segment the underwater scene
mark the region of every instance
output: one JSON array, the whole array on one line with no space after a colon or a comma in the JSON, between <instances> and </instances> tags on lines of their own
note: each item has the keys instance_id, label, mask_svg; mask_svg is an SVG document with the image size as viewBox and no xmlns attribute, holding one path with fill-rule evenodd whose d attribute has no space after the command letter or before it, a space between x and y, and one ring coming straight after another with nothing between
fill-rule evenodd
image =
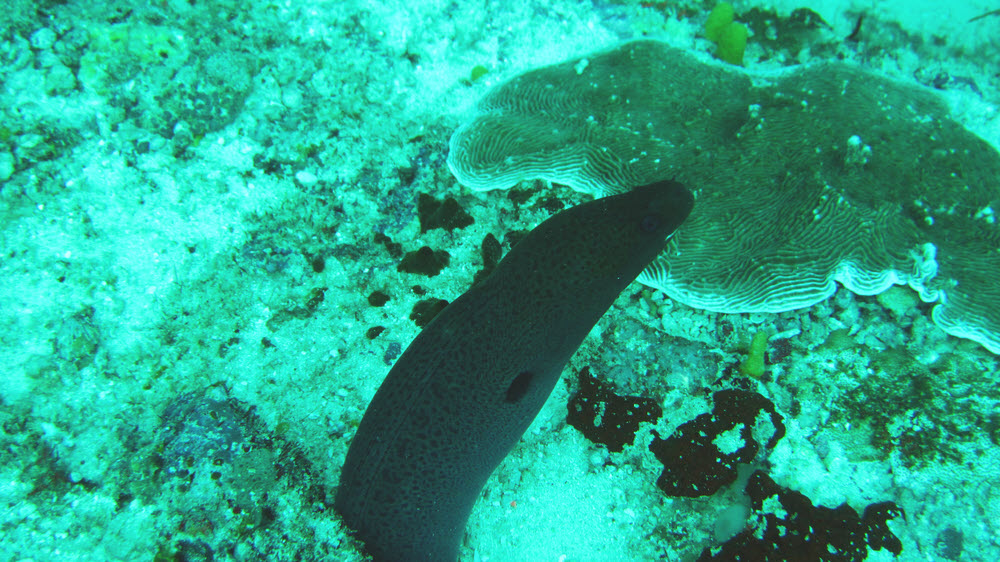
<instances>
[{"instance_id":1,"label":"underwater scene","mask_svg":"<svg viewBox=\"0 0 1000 562\"><path fill-rule=\"evenodd\" d=\"M1000 7L991 1L716 0L248 0L9 0L0 17L0 561L457 561L468 562L761 561L1000 561L1000 18Z\"/></svg>"}]
</instances>

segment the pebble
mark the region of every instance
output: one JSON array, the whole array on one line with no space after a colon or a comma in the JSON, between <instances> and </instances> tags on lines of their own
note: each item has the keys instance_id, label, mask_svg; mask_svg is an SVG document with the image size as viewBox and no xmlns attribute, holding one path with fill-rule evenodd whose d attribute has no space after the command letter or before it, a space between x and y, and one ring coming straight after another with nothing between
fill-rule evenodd
<instances>
[{"instance_id":1,"label":"pebble","mask_svg":"<svg viewBox=\"0 0 1000 562\"><path fill-rule=\"evenodd\" d=\"M29 42L31 47L37 50L48 50L53 46L56 40L56 36L55 32L48 28L40 28L30 35Z\"/></svg>"},{"instance_id":2,"label":"pebble","mask_svg":"<svg viewBox=\"0 0 1000 562\"><path fill-rule=\"evenodd\" d=\"M9 152L0 152L0 181L7 181L13 174L15 169L14 166L14 156Z\"/></svg>"},{"instance_id":3,"label":"pebble","mask_svg":"<svg viewBox=\"0 0 1000 562\"><path fill-rule=\"evenodd\" d=\"M295 178L302 186L307 188L315 186L318 181L318 177L310 172L304 170L300 170L295 174Z\"/></svg>"}]
</instances>

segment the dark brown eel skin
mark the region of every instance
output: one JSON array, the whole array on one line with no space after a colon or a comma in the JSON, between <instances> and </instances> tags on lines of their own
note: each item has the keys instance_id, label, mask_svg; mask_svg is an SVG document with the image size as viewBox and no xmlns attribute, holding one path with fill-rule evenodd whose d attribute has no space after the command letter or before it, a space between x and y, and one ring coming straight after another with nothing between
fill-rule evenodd
<instances>
[{"instance_id":1,"label":"dark brown eel skin","mask_svg":"<svg viewBox=\"0 0 1000 562\"><path fill-rule=\"evenodd\" d=\"M548 398L569 358L623 289L662 251L668 238L694 207L692 194L678 182L666 180L568 208L541 223L508 253L491 275L451 303L416 337L389 372L367 409L347 454L335 500L336 509L376 561L456 561L466 522L486 480L520 438Z\"/></svg>"}]
</instances>

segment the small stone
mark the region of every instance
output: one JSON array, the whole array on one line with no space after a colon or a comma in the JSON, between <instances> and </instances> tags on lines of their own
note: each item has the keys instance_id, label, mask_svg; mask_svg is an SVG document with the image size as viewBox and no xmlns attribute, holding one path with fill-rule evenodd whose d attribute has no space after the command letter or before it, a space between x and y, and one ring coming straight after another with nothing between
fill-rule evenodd
<instances>
[{"instance_id":1,"label":"small stone","mask_svg":"<svg viewBox=\"0 0 1000 562\"><path fill-rule=\"evenodd\" d=\"M38 50L46 50L51 48L54 44L57 38L55 32L48 28L42 28L37 30L30 36L29 41L32 48Z\"/></svg>"},{"instance_id":2,"label":"small stone","mask_svg":"<svg viewBox=\"0 0 1000 562\"><path fill-rule=\"evenodd\" d=\"M46 77L46 91L50 94L65 94L70 92L76 88L76 79L71 70L63 64L55 64L49 70Z\"/></svg>"},{"instance_id":3,"label":"small stone","mask_svg":"<svg viewBox=\"0 0 1000 562\"><path fill-rule=\"evenodd\" d=\"M14 156L9 152L0 152L0 181L7 181L13 174L15 169L14 166Z\"/></svg>"},{"instance_id":4,"label":"small stone","mask_svg":"<svg viewBox=\"0 0 1000 562\"><path fill-rule=\"evenodd\" d=\"M589 457L589 461L591 465L597 468L603 467L606 463L608 459L609 455L607 449L600 449L593 452Z\"/></svg>"},{"instance_id":5,"label":"small stone","mask_svg":"<svg viewBox=\"0 0 1000 562\"><path fill-rule=\"evenodd\" d=\"M431 277L438 275L444 267L448 265L450 261L450 254L444 250L436 251L427 246L423 246L419 250L407 252L400 263L397 267L397 271L422 274Z\"/></svg>"},{"instance_id":6,"label":"small stone","mask_svg":"<svg viewBox=\"0 0 1000 562\"><path fill-rule=\"evenodd\" d=\"M381 291L373 291L368 297L368 301L371 306L376 307L381 307L385 305L391 298L385 293Z\"/></svg>"},{"instance_id":7,"label":"small stone","mask_svg":"<svg viewBox=\"0 0 1000 562\"><path fill-rule=\"evenodd\" d=\"M309 188L315 186L318 181L318 177L314 174L310 172L304 170L300 170L295 174L295 178L298 183L304 187Z\"/></svg>"}]
</instances>

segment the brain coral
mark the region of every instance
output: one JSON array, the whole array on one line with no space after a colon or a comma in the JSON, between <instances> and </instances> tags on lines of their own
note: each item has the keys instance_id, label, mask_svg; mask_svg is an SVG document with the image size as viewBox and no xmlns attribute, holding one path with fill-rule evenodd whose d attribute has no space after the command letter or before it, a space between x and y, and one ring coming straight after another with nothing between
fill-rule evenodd
<instances>
[{"instance_id":1,"label":"brain coral","mask_svg":"<svg viewBox=\"0 0 1000 562\"><path fill-rule=\"evenodd\" d=\"M691 306L724 312L783 311L809 306L832 295L838 282L858 294L878 294L894 284L909 284L927 302L936 302L932 318L947 333L974 340L1000 354L1000 228L994 220L993 206L1000 200L1000 154L948 117L947 106L931 91L885 78L846 63L826 62L766 73L719 65L656 41L641 40L583 58L529 71L494 89L481 100L475 116L456 131L450 142L449 167L462 184L477 190L506 188L526 179L546 179L600 196L672 176L696 190L696 210L640 280Z\"/></svg>"}]
</instances>

